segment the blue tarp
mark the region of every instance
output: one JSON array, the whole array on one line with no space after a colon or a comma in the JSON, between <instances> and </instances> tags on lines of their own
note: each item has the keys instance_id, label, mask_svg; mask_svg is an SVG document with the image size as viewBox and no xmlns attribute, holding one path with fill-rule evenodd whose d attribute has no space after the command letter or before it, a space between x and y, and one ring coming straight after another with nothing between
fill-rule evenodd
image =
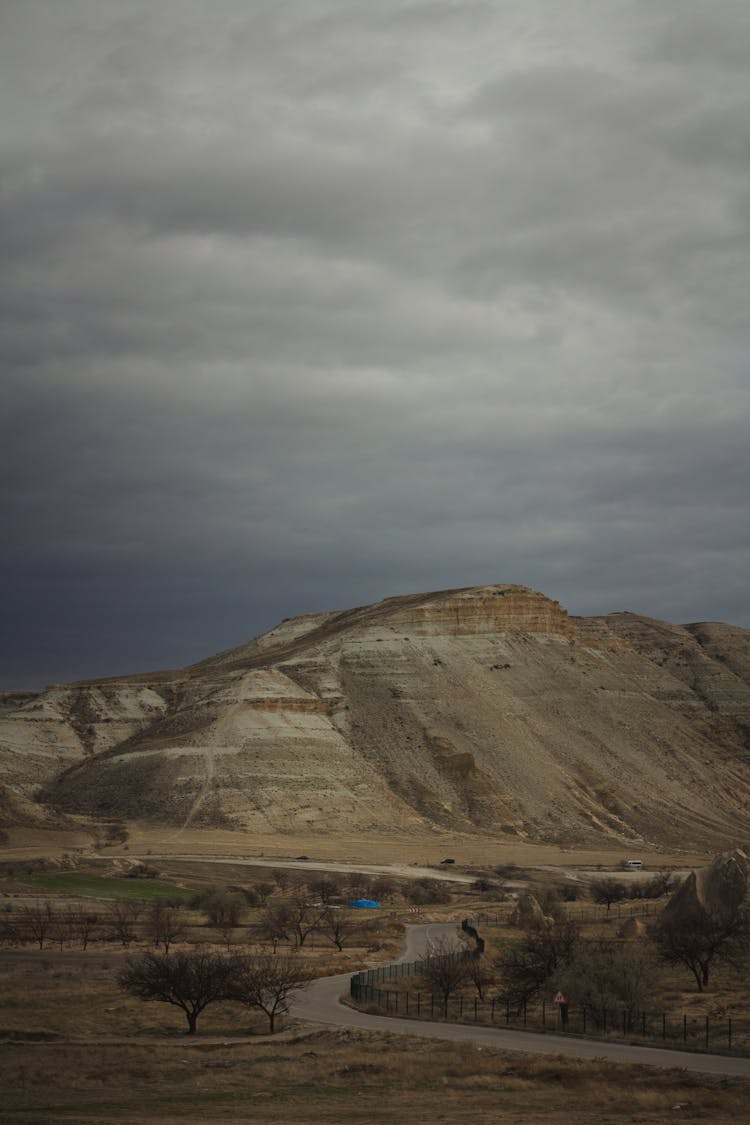
<instances>
[{"instance_id":1,"label":"blue tarp","mask_svg":"<svg viewBox=\"0 0 750 1125\"><path fill-rule=\"evenodd\" d=\"M380 908L380 903L372 900L364 899L355 900L349 903L349 907L354 908Z\"/></svg>"}]
</instances>

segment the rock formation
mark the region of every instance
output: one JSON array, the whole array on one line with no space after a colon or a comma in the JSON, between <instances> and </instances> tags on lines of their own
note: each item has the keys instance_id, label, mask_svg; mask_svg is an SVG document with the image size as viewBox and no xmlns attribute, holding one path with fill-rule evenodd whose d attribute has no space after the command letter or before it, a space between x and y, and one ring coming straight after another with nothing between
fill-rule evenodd
<instances>
[{"instance_id":1,"label":"rock formation","mask_svg":"<svg viewBox=\"0 0 750 1125\"><path fill-rule=\"evenodd\" d=\"M732 917L743 904L750 907L750 861L746 852L739 848L716 857L709 866L692 872L685 880L670 899L663 913L663 918L671 923L677 922L689 924L696 920L707 919L720 922Z\"/></svg>"},{"instance_id":2,"label":"rock formation","mask_svg":"<svg viewBox=\"0 0 750 1125\"><path fill-rule=\"evenodd\" d=\"M551 923L552 919L545 915L537 899L533 894L526 892L520 896L516 905L509 917L509 925L528 930L539 930Z\"/></svg>"},{"instance_id":3,"label":"rock formation","mask_svg":"<svg viewBox=\"0 0 750 1125\"><path fill-rule=\"evenodd\" d=\"M750 632L716 624L676 626L626 613L586 619L570 617L559 604L537 592L517 585L494 585L390 598L374 605L289 619L258 639L183 669L49 687L37 696L0 696L0 784L25 799L40 798L61 812L146 820L173 825L218 825L262 831L326 832L331 830L469 832L573 844L609 840L701 848L734 844L750 827Z\"/></svg>"}]
</instances>

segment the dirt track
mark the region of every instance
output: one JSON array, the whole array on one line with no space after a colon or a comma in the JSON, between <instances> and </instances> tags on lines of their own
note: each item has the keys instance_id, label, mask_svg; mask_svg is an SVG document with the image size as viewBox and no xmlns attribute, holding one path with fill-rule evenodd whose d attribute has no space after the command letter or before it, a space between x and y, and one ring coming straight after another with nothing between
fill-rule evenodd
<instances>
[{"instance_id":1,"label":"dirt track","mask_svg":"<svg viewBox=\"0 0 750 1125\"><path fill-rule=\"evenodd\" d=\"M299 870L308 870L393 876L416 879L425 878L468 885L475 881L475 877L456 873L451 869L443 871L428 867L403 864L394 864L380 865L372 864L332 862L313 860L308 861L276 859L268 857L256 858L230 856L166 854L149 854L148 861L162 860L210 863L227 863L268 868L289 868ZM95 858L106 858L101 855Z\"/></svg>"}]
</instances>

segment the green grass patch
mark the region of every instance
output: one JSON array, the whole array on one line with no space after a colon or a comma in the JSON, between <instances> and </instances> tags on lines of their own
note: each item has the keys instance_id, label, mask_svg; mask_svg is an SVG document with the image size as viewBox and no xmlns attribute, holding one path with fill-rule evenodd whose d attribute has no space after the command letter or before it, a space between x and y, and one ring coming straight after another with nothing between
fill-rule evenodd
<instances>
[{"instance_id":1,"label":"green grass patch","mask_svg":"<svg viewBox=\"0 0 750 1125\"><path fill-rule=\"evenodd\" d=\"M103 899L127 899L151 901L156 899L175 898L187 901L195 894L193 890L157 880L118 878L71 872L57 872L27 876L23 877L23 884L41 888L49 891Z\"/></svg>"}]
</instances>

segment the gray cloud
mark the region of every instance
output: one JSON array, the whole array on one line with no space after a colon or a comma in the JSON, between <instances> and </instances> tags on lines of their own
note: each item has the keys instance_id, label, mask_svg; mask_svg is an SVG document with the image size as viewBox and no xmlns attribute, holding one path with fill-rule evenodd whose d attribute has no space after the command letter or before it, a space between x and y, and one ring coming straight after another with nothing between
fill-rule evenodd
<instances>
[{"instance_id":1,"label":"gray cloud","mask_svg":"<svg viewBox=\"0 0 750 1125\"><path fill-rule=\"evenodd\" d=\"M744 3L722 0L710 13L691 0L671 10L642 3L506 3L222 2L218 4L15 0L0 14L0 342L3 366L6 553L1 571L8 628L0 675L9 685L185 662L242 640L291 613L353 604L408 590L506 579L535 585L581 614L627 608L677 620L719 617L749 626L748 279L750 86L742 63L750 32Z\"/></svg>"}]
</instances>

